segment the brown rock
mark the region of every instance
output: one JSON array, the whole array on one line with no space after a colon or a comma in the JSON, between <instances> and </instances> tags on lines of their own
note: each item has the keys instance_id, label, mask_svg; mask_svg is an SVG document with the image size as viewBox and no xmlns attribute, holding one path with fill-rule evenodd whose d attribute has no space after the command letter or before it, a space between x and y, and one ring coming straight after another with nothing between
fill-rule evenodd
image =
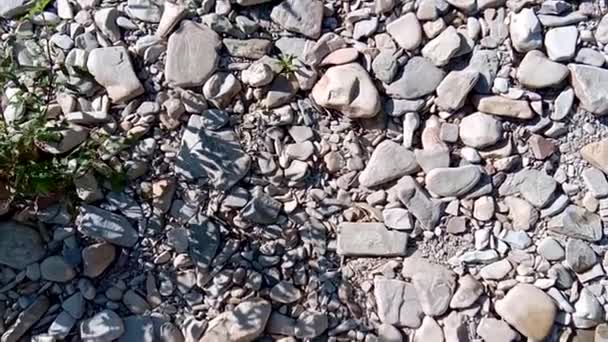
<instances>
[{"instance_id":1,"label":"brown rock","mask_svg":"<svg viewBox=\"0 0 608 342\"><path fill-rule=\"evenodd\" d=\"M528 141L533 154L536 159L543 160L547 158L553 154L556 148L553 142L539 135L533 134Z\"/></svg>"},{"instance_id":2,"label":"brown rock","mask_svg":"<svg viewBox=\"0 0 608 342\"><path fill-rule=\"evenodd\" d=\"M473 104L477 109L478 111L499 116L525 120L533 118L535 114L530 107L527 101L515 100L499 96L474 96L472 99Z\"/></svg>"},{"instance_id":3,"label":"brown rock","mask_svg":"<svg viewBox=\"0 0 608 342\"><path fill-rule=\"evenodd\" d=\"M83 249L82 253L83 265L83 274L88 277L94 278L102 274L113 261L115 257L116 253L115 247L113 245L104 242L104 243L93 244Z\"/></svg>"},{"instance_id":4,"label":"brown rock","mask_svg":"<svg viewBox=\"0 0 608 342\"><path fill-rule=\"evenodd\" d=\"M595 167L601 170L608 175L608 139L603 139L603 140L585 145L580 151L581 156L588 162Z\"/></svg>"},{"instance_id":5,"label":"brown rock","mask_svg":"<svg viewBox=\"0 0 608 342\"><path fill-rule=\"evenodd\" d=\"M39 296L30 306L20 313L14 323L2 336L0 340L3 342L13 342L22 341L21 337L37 322L39 321L46 312L49 307L50 303L49 299L45 296Z\"/></svg>"}]
</instances>

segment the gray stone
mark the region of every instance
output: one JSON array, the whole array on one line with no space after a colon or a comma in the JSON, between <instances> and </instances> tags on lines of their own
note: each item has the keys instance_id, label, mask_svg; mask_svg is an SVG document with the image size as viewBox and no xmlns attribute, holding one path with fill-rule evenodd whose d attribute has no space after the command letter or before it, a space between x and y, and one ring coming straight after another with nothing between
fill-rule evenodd
<instances>
[{"instance_id":1,"label":"gray stone","mask_svg":"<svg viewBox=\"0 0 608 342\"><path fill-rule=\"evenodd\" d=\"M95 11L94 16L94 20L96 25L100 30L102 34L106 37L112 42L116 42L120 40L121 36L120 29L116 22L120 14L115 8L103 8Z\"/></svg>"},{"instance_id":2,"label":"gray stone","mask_svg":"<svg viewBox=\"0 0 608 342\"><path fill-rule=\"evenodd\" d=\"M603 44L608 44L608 14L605 14L600 21L596 29L595 34L595 39L599 42Z\"/></svg>"},{"instance_id":3,"label":"gray stone","mask_svg":"<svg viewBox=\"0 0 608 342\"><path fill-rule=\"evenodd\" d=\"M79 319L84 315L85 311L85 301L83 296L79 291L73 295L69 297L62 303L61 307L73 317Z\"/></svg>"},{"instance_id":4,"label":"gray stone","mask_svg":"<svg viewBox=\"0 0 608 342\"><path fill-rule=\"evenodd\" d=\"M329 323L328 318L326 313L316 312L307 310L302 313L298 318L295 328L295 337L302 339L312 339L319 336L327 330Z\"/></svg>"},{"instance_id":5,"label":"gray stone","mask_svg":"<svg viewBox=\"0 0 608 342\"><path fill-rule=\"evenodd\" d=\"M525 86L532 89L537 89L557 86L565 80L569 73L568 68L562 64L551 61L541 52L537 50L534 50L527 53L517 69L517 79Z\"/></svg>"},{"instance_id":6,"label":"gray stone","mask_svg":"<svg viewBox=\"0 0 608 342\"><path fill-rule=\"evenodd\" d=\"M445 66L456 54L461 45L461 39L455 28L452 26L448 26L439 36L433 39L424 46L421 52L423 56L433 62L437 66Z\"/></svg>"},{"instance_id":7,"label":"gray stone","mask_svg":"<svg viewBox=\"0 0 608 342\"><path fill-rule=\"evenodd\" d=\"M282 207L281 203L265 193L261 191L254 191L251 199L241 211L241 216L248 221L261 224L270 224L276 221Z\"/></svg>"},{"instance_id":8,"label":"gray stone","mask_svg":"<svg viewBox=\"0 0 608 342\"><path fill-rule=\"evenodd\" d=\"M502 137L502 128L501 123L490 115L479 112L476 112L463 118L460 124L460 138L465 145L475 148L489 147L497 143Z\"/></svg>"},{"instance_id":9,"label":"gray stone","mask_svg":"<svg viewBox=\"0 0 608 342\"><path fill-rule=\"evenodd\" d=\"M73 279L76 275L76 273L72 266L69 265L62 256L51 256L42 261L40 267L41 275L43 279L50 281L57 282L67 282Z\"/></svg>"},{"instance_id":10,"label":"gray stone","mask_svg":"<svg viewBox=\"0 0 608 342\"><path fill-rule=\"evenodd\" d=\"M481 268L479 274L483 279L488 280L500 280L506 277L513 268L512 264L506 259L502 259L502 260L495 262Z\"/></svg>"},{"instance_id":11,"label":"gray stone","mask_svg":"<svg viewBox=\"0 0 608 342\"><path fill-rule=\"evenodd\" d=\"M125 217L90 205L82 205L76 223L80 232L85 235L94 239L98 239L109 242L113 244L128 248L133 246L138 240L138 235L136 231Z\"/></svg>"},{"instance_id":12,"label":"gray stone","mask_svg":"<svg viewBox=\"0 0 608 342\"><path fill-rule=\"evenodd\" d=\"M554 110L551 114L551 119L559 121L565 119L570 113L574 100L574 92L572 88L568 87L559 94L554 103Z\"/></svg>"},{"instance_id":13,"label":"gray stone","mask_svg":"<svg viewBox=\"0 0 608 342\"><path fill-rule=\"evenodd\" d=\"M48 334L53 337L59 339L64 339L68 336L72 329L76 325L77 320L68 313L66 311L62 311L55 319L52 323L48 330Z\"/></svg>"},{"instance_id":14,"label":"gray stone","mask_svg":"<svg viewBox=\"0 0 608 342\"><path fill-rule=\"evenodd\" d=\"M455 309L462 309L467 308L473 305L477 300L484 292L484 288L482 284L472 276L468 274L459 279L458 283L458 287L452 298L450 302L450 308Z\"/></svg>"},{"instance_id":15,"label":"gray stone","mask_svg":"<svg viewBox=\"0 0 608 342\"><path fill-rule=\"evenodd\" d=\"M497 301L495 308L497 313L507 322L518 330L522 334L530 339L537 340L542 340L548 336L553 325L557 310L553 300L545 293L532 285L526 284L518 284L508 292L506 296L501 300ZM534 321L528 318L534 316Z\"/></svg>"},{"instance_id":16,"label":"gray stone","mask_svg":"<svg viewBox=\"0 0 608 342\"><path fill-rule=\"evenodd\" d=\"M401 331L392 325L388 324L381 324L378 328L378 337L380 341L387 342L401 342L403 341L403 337Z\"/></svg>"},{"instance_id":17,"label":"gray stone","mask_svg":"<svg viewBox=\"0 0 608 342\"><path fill-rule=\"evenodd\" d=\"M24 14L33 3L28 0L4 0L0 2L0 17L7 19L10 19L22 14Z\"/></svg>"},{"instance_id":18,"label":"gray stone","mask_svg":"<svg viewBox=\"0 0 608 342\"><path fill-rule=\"evenodd\" d=\"M524 8L518 13L511 16L510 29L510 35L513 46L518 52L523 53L542 47L543 41L542 27L532 8Z\"/></svg>"},{"instance_id":19,"label":"gray stone","mask_svg":"<svg viewBox=\"0 0 608 342\"><path fill-rule=\"evenodd\" d=\"M587 288L582 288L578 299L574 306L575 310L573 317L574 325L579 328L586 329L594 327L600 323L605 322L605 313L602 306L594 294Z\"/></svg>"},{"instance_id":20,"label":"gray stone","mask_svg":"<svg viewBox=\"0 0 608 342\"><path fill-rule=\"evenodd\" d=\"M150 306L147 301L143 297L133 290L129 288L124 294L122 298L122 302L129 311L136 315L145 313L146 311L150 310Z\"/></svg>"},{"instance_id":21,"label":"gray stone","mask_svg":"<svg viewBox=\"0 0 608 342\"><path fill-rule=\"evenodd\" d=\"M269 295L273 302L277 302L285 304L289 304L298 301L302 296L301 291L291 283L286 281L281 281L271 288Z\"/></svg>"},{"instance_id":22,"label":"gray stone","mask_svg":"<svg viewBox=\"0 0 608 342\"><path fill-rule=\"evenodd\" d=\"M508 324L501 320L497 319L484 317L482 318L477 327L477 334L485 340L487 341L500 342L513 342L518 340L519 336Z\"/></svg>"},{"instance_id":23,"label":"gray stone","mask_svg":"<svg viewBox=\"0 0 608 342\"><path fill-rule=\"evenodd\" d=\"M576 26L565 26L549 29L545 35L545 45L549 58L554 61L562 62L571 60L575 57L578 34L578 30Z\"/></svg>"},{"instance_id":24,"label":"gray stone","mask_svg":"<svg viewBox=\"0 0 608 342\"><path fill-rule=\"evenodd\" d=\"M509 196L505 198L505 203L509 208L509 215L512 221L513 228L516 230L522 230L526 231L534 227L539 218L539 213L530 203L525 200L515 197Z\"/></svg>"},{"instance_id":25,"label":"gray stone","mask_svg":"<svg viewBox=\"0 0 608 342\"><path fill-rule=\"evenodd\" d=\"M469 191L477 184L481 177L481 172L479 167L471 165L467 166L450 168L436 168L428 172L425 178L425 182L428 190L442 197L449 197L453 196L458 197L464 195Z\"/></svg>"},{"instance_id":26,"label":"gray stone","mask_svg":"<svg viewBox=\"0 0 608 342\"><path fill-rule=\"evenodd\" d=\"M518 187L522 196L535 207L540 208L547 206L552 199L557 186L557 182L552 177L541 171L529 169L531 170L522 170L518 175L522 180Z\"/></svg>"},{"instance_id":27,"label":"gray stone","mask_svg":"<svg viewBox=\"0 0 608 342\"><path fill-rule=\"evenodd\" d=\"M383 223L345 223L340 224L337 241L337 254L347 256L402 256L406 255L407 249L408 234L404 232L387 229Z\"/></svg>"},{"instance_id":28,"label":"gray stone","mask_svg":"<svg viewBox=\"0 0 608 342\"><path fill-rule=\"evenodd\" d=\"M412 57L404 67L402 72L394 82L385 87L387 95L401 99L407 99L411 100L419 98L434 92L444 78L445 74L442 70L436 67L432 62L425 58L421 57Z\"/></svg>"},{"instance_id":29,"label":"gray stone","mask_svg":"<svg viewBox=\"0 0 608 342\"><path fill-rule=\"evenodd\" d=\"M592 268L598 261L597 256L591 247L585 242L581 240L577 239L569 239L566 245L566 261L568 265L574 272L578 273L582 273Z\"/></svg>"},{"instance_id":30,"label":"gray stone","mask_svg":"<svg viewBox=\"0 0 608 342\"><path fill-rule=\"evenodd\" d=\"M491 93L491 90L498 71L499 63L499 59L495 50L486 50L478 49L473 52L468 68L472 70L478 71L480 75L474 89L478 93L486 94Z\"/></svg>"},{"instance_id":31,"label":"gray stone","mask_svg":"<svg viewBox=\"0 0 608 342\"><path fill-rule=\"evenodd\" d=\"M588 241L599 241L602 237L602 222L599 215L588 211L583 208L574 205L570 205L560 214L551 219L548 224L548 229L554 232L565 235L569 237L581 239Z\"/></svg>"},{"instance_id":32,"label":"gray stone","mask_svg":"<svg viewBox=\"0 0 608 342\"><path fill-rule=\"evenodd\" d=\"M211 130L203 128L204 124L204 118L198 115L191 115L182 138L180 150L175 166L176 173L190 179L195 179L207 177L215 188L225 190L229 189L248 173L251 159L241 148L238 140L233 131L229 128L218 130Z\"/></svg>"},{"instance_id":33,"label":"gray stone","mask_svg":"<svg viewBox=\"0 0 608 342\"><path fill-rule=\"evenodd\" d=\"M15 318L12 324L2 335L0 339L3 342L14 342L23 341L22 337L28 332L30 328L36 324L46 313L50 305L50 300L45 295L40 295L24 310Z\"/></svg>"},{"instance_id":34,"label":"gray stone","mask_svg":"<svg viewBox=\"0 0 608 342\"><path fill-rule=\"evenodd\" d=\"M399 280L385 279L378 277L374 279L374 293L376 301L378 315L382 323L394 325L400 327L418 328L422 323L423 312L417 297L416 291L413 285Z\"/></svg>"},{"instance_id":35,"label":"gray stone","mask_svg":"<svg viewBox=\"0 0 608 342\"><path fill-rule=\"evenodd\" d=\"M411 214L407 210L400 208L387 208L382 211L384 223L387 227L391 229L402 230L410 230L414 228Z\"/></svg>"},{"instance_id":36,"label":"gray stone","mask_svg":"<svg viewBox=\"0 0 608 342\"><path fill-rule=\"evenodd\" d=\"M442 265L431 263L422 258L414 257L404 259L402 275L406 278L410 278L416 290L419 302L425 314L431 316L440 316L446 312L456 288L456 274Z\"/></svg>"},{"instance_id":37,"label":"gray stone","mask_svg":"<svg viewBox=\"0 0 608 342\"><path fill-rule=\"evenodd\" d=\"M589 48L580 48L574 60L577 63L584 64L597 67L602 67L606 63L606 59L602 53L593 49Z\"/></svg>"},{"instance_id":38,"label":"gray stone","mask_svg":"<svg viewBox=\"0 0 608 342\"><path fill-rule=\"evenodd\" d=\"M99 48L90 51L87 61L87 69L95 79L95 81L102 85L107 91L110 98L113 102L125 102L144 93L144 88L134 71L133 66L130 59L128 50L124 47L120 46L113 46L115 47Z\"/></svg>"},{"instance_id":39,"label":"gray stone","mask_svg":"<svg viewBox=\"0 0 608 342\"><path fill-rule=\"evenodd\" d=\"M602 198L608 196L608 182L603 172L595 168L586 168L582 173L582 177L585 183L591 194L597 198Z\"/></svg>"},{"instance_id":40,"label":"gray stone","mask_svg":"<svg viewBox=\"0 0 608 342\"><path fill-rule=\"evenodd\" d=\"M119 338L124 333L125 329L123 321L114 311L106 309L96 314L92 317L81 322L80 325L80 336L82 340L112 341Z\"/></svg>"},{"instance_id":41,"label":"gray stone","mask_svg":"<svg viewBox=\"0 0 608 342\"><path fill-rule=\"evenodd\" d=\"M416 218L423 227L427 229L434 229L442 214L442 208L441 204L431 199L425 189L418 184L411 176L405 176L399 180L399 181L390 191L394 191L397 197Z\"/></svg>"},{"instance_id":42,"label":"gray stone","mask_svg":"<svg viewBox=\"0 0 608 342\"><path fill-rule=\"evenodd\" d=\"M563 248L556 239L549 237L545 237L538 245L537 250L539 254L549 261L557 261L563 259L565 255L564 249Z\"/></svg>"},{"instance_id":43,"label":"gray stone","mask_svg":"<svg viewBox=\"0 0 608 342\"><path fill-rule=\"evenodd\" d=\"M576 64L570 64L568 67L571 73L571 83L575 93L580 102L582 108L592 113L599 115L603 115L608 114L608 93L600 90L608 88L608 70L601 68L591 66Z\"/></svg>"},{"instance_id":44,"label":"gray stone","mask_svg":"<svg viewBox=\"0 0 608 342\"><path fill-rule=\"evenodd\" d=\"M382 50L374 59L372 63L372 69L376 78L387 84L392 82L398 70L398 64L394 55L394 51L386 49L388 50Z\"/></svg>"},{"instance_id":45,"label":"gray stone","mask_svg":"<svg viewBox=\"0 0 608 342\"><path fill-rule=\"evenodd\" d=\"M429 341L438 342L444 342L444 336L443 331L441 327L434 319L429 316L425 316L420 327L415 331L413 342L425 342Z\"/></svg>"},{"instance_id":46,"label":"gray stone","mask_svg":"<svg viewBox=\"0 0 608 342\"><path fill-rule=\"evenodd\" d=\"M224 312L209 322L209 326L200 340L200 342L207 342L224 341L228 342L249 341L254 341L263 332L272 310L270 303L265 300L258 298L253 298L242 302L236 306L234 310Z\"/></svg>"},{"instance_id":47,"label":"gray stone","mask_svg":"<svg viewBox=\"0 0 608 342\"><path fill-rule=\"evenodd\" d=\"M403 15L396 20L393 21L387 25L386 30L397 43L401 47L406 50L414 50L418 48L422 41L422 28L415 14L410 12Z\"/></svg>"},{"instance_id":48,"label":"gray stone","mask_svg":"<svg viewBox=\"0 0 608 342\"><path fill-rule=\"evenodd\" d=\"M502 241L506 243L513 249L517 249L522 250L527 248L532 244L532 240L527 233L521 230L516 231L504 229L499 235L498 238Z\"/></svg>"},{"instance_id":49,"label":"gray stone","mask_svg":"<svg viewBox=\"0 0 608 342\"><path fill-rule=\"evenodd\" d=\"M418 168L415 156L413 152L401 145L390 140L385 140L376 147L370 158L366 167L359 176L359 180L360 184L366 187L374 187L397 179L405 175L414 173Z\"/></svg>"},{"instance_id":50,"label":"gray stone","mask_svg":"<svg viewBox=\"0 0 608 342\"><path fill-rule=\"evenodd\" d=\"M206 81L203 87L203 94L208 101L218 108L223 109L231 103L233 99L241 90L241 85L237 78L231 73L221 73L221 72L213 75Z\"/></svg>"},{"instance_id":51,"label":"gray stone","mask_svg":"<svg viewBox=\"0 0 608 342\"><path fill-rule=\"evenodd\" d=\"M444 78L436 89L437 95L435 102L437 104L442 108L449 111L455 111L461 108L464 104L469 93L475 86L479 78L479 72L475 70L468 70L466 69L462 71L452 71Z\"/></svg>"},{"instance_id":52,"label":"gray stone","mask_svg":"<svg viewBox=\"0 0 608 342\"><path fill-rule=\"evenodd\" d=\"M177 30L169 37L167 49L167 57L165 65L165 76L167 81L171 86L178 87L192 87L202 85L212 75L216 68L219 60L217 51L221 45L220 37L212 30L206 26L198 24L188 20L183 20Z\"/></svg>"},{"instance_id":53,"label":"gray stone","mask_svg":"<svg viewBox=\"0 0 608 342\"><path fill-rule=\"evenodd\" d=\"M195 221L191 225L188 238L189 250L189 255L198 266L204 269L210 267L220 244L220 236L219 227L215 223L205 216L198 215Z\"/></svg>"},{"instance_id":54,"label":"gray stone","mask_svg":"<svg viewBox=\"0 0 608 342\"><path fill-rule=\"evenodd\" d=\"M384 104L384 112L389 115L397 117L409 113L416 114L415 112L419 111L424 105L424 100L408 100L392 99L388 99ZM411 145L405 147L411 147Z\"/></svg>"},{"instance_id":55,"label":"gray stone","mask_svg":"<svg viewBox=\"0 0 608 342\"><path fill-rule=\"evenodd\" d=\"M323 2L316 0L305 1L291 0L284 0L283 2L272 9L271 15L271 19L285 29L289 31L295 32L314 39L318 38L321 32L321 25L323 17Z\"/></svg>"},{"instance_id":56,"label":"gray stone","mask_svg":"<svg viewBox=\"0 0 608 342\"><path fill-rule=\"evenodd\" d=\"M530 107L527 101L521 100L515 100L500 96L474 96L472 99L472 103L478 111L497 116L525 120L531 119L536 116L535 112Z\"/></svg>"},{"instance_id":57,"label":"gray stone","mask_svg":"<svg viewBox=\"0 0 608 342\"><path fill-rule=\"evenodd\" d=\"M272 46L272 42L268 40L264 39L247 39L243 40L237 39L226 38L222 40L222 41L228 52L230 56L237 57L252 59L260 59L268 54Z\"/></svg>"},{"instance_id":58,"label":"gray stone","mask_svg":"<svg viewBox=\"0 0 608 342\"><path fill-rule=\"evenodd\" d=\"M120 342L154 342L155 340L154 323L152 318L145 316L129 316L125 317L123 321L125 330L123 335L116 341Z\"/></svg>"},{"instance_id":59,"label":"gray stone","mask_svg":"<svg viewBox=\"0 0 608 342\"><path fill-rule=\"evenodd\" d=\"M37 231L29 227L13 221L0 222L0 264L5 265L20 270L25 269L28 265L38 261L43 257L46 251L41 238Z\"/></svg>"}]
</instances>

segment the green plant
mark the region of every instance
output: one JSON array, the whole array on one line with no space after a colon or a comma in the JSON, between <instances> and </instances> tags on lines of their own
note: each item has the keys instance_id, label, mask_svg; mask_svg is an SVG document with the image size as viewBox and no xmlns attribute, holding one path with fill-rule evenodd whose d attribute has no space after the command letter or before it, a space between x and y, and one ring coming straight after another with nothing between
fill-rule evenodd
<instances>
[{"instance_id":1,"label":"green plant","mask_svg":"<svg viewBox=\"0 0 608 342\"><path fill-rule=\"evenodd\" d=\"M295 56L291 55L281 55L279 58L279 64L281 67L281 73L286 74L292 74L296 72L298 68L295 63Z\"/></svg>"}]
</instances>

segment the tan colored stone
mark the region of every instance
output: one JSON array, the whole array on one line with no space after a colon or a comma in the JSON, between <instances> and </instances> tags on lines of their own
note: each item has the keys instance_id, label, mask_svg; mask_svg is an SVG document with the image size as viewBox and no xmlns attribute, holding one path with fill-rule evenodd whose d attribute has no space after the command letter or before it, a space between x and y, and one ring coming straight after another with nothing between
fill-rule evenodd
<instances>
[{"instance_id":1,"label":"tan colored stone","mask_svg":"<svg viewBox=\"0 0 608 342\"><path fill-rule=\"evenodd\" d=\"M603 140L585 145L580 151L581 156L588 162L595 167L601 170L608 175L608 139L603 139Z\"/></svg>"},{"instance_id":2,"label":"tan colored stone","mask_svg":"<svg viewBox=\"0 0 608 342\"><path fill-rule=\"evenodd\" d=\"M83 265L83 274L88 277L94 278L102 274L113 261L115 257L116 253L115 247L113 245L104 242L104 243L93 244L83 249L82 253Z\"/></svg>"},{"instance_id":3,"label":"tan colored stone","mask_svg":"<svg viewBox=\"0 0 608 342\"><path fill-rule=\"evenodd\" d=\"M478 111L499 116L525 120L533 118L535 114L530 107L527 101L519 100L514 100L499 96L474 96L472 99L473 104L477 109Z\"/></svg>"}]
</instances>

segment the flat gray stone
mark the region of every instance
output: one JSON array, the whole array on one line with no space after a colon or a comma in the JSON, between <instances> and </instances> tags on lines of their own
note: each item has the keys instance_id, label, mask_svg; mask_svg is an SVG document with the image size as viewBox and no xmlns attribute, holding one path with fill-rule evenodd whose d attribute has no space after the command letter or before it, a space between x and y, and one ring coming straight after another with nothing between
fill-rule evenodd
<instances>
[{"instance_id":1,"label":"flat gray stone","mask_svg":"<svg viewBox=\"0 0 608 342\"><path fill-rule=\"evenodd\" d=\"M578 273L582 273L592 268L598 261L597 255L593 250L588 244L588 243L578 239L569 239L566 245L566 261L568 265L574 272Z\"/></svg>"},{"instance_id":2,"label":"flat gray stone","mask_svg":"<svg viewBox=\"0 0 608 342\"><path fill-rule=\"evenodd\" d=\"M603 226L599 215L588 211L583 208L574 205L570 205L560 214L551 219L548 224L548 229L554 232L565 235L569 237L581 239L588 241L598 241L602 238L603 232L602 233Z\"/></svg>"},{"instance_id":3,"label":"flat gray stone","mask_svg":"<svg viewBox=\"0 0 608 342\"><path fill-rule=\"evenodd\" d=\"M436 168L428 172L425 178L425 182L428 190L442 197L461 196L465 194L477 184L481 177L481 172L479 167L471 165L467 166L451 168Z\"/></svg>"},{"instance_id":4,"label":"flat gray stone","mask_svg":"<svg viewBox=\"0 0 608 342\"><path fill-rule=\"evenodd\" d=\"M565 26L549 29L545 35L545 45L549 58L554 61L561 62L572 60L575 56L578 36L578 30L576 26Z\"/></svg>"},{"instance_id":5,"label":"flat gray stone","mask_svg":"<svg viewBox=\"0 0 608 342\"><path fill-rule=\"evenodd\" d=\"M406 50L414 50L419 47L422 41L422 28L415 14L410 12L393 21L387 25L386 30L397 43L401 47Z\"/></svg>"},{"instance_id":6,"label":"flat gray stone","mask_svg":"<svg viewBox=\"0 0 608 342\"><path fill-rule=\"evenodd\" d=\"M581 48L575 57L574 61L580 64L584 64L597 67L602 67L606 62L604 55L600 52L591 48Z\"/></svg>"},{"instance_id":7,"label":"flat gray stone","mask_svg":"<svg viewBox=\"0 0 608 342\"><path fill-rule=\"evenodd\" d=\"M125 47L119 46L113 46L115 47L99 48L90 51L87 61L87 69L95 79L95 81L102 85L106 90L110 99L114 102L125 102L144 93L144 89L135 72L129 56L129 52Z\"/></svg>"},{"instance_id":8,"label":"flat gray stone","mask_svg":"<svg viewBox=\"0 0 608 342\"><path fill-rule=\"evenodd\" d=\"M387 95L401 99L406 99L413 100L429 94L435 91L445 76L445 72L438 68L428 59L421 57L413 57L406 64L402 72L394 82L385 87Z\"/></svg>"},{"instance_id":9,"label":"flat gray stone","mask_svg":"<svg viewBox=\"0 0 608 342\"><path fill-rule=\"evenodd\" d=\"M585 183L591 194L597 198L602 198L608 196L608 182L603 172L595 168L586 168L582 173L582 177Z\"/></svg>"},{"instance_id":10,"label":"flat gray stone","mask_svg":"<svg viewBox=\"0 0 608 342\"><path fill-rule=\"evenodd\" d=\"M412 284L397 280L376 277L374 281L374 293L378 310L378 315L382 323L389 324L400 327L418 328L422 323L423 312L417 297L416 290Z\"/></svg>"},{"instance_id":11,"label":"flat gray stone","mask_svg":"<svg viewBox=\"0 0 608 342\"><path fill-rule=\"evenodd\" d=\"M450 304L450 308L455 309L462 309L467 308L473 305L477 300L484 292L484 288L482 284L471 275L468 274L461 277L458 281L458 287L451 299Z\"/></svg>"},{"instance_id":12,"label":"flat gray stone","mask_svg":"<svg viewBox=\"0 0 608 342\"><path fill-rule=\"evenodd\" d=\"M565 255L564 249L557 240L551 237L545 237L538 245L537 250L539 254L549 261L553 261L562 260Z\"/></svg>"},{"instance_id":13,"label":"flat gray stone","mask_svg":"<svg viewBox=\"0 0 608 342\"><path fill-rule=\"evenodd\" d=\"M456 289L456 274L444 266L429 262L425 259L414 257L404 259L402 273L404 277L411 278L417 294L419 302L424 313L429 316L439 316L444 314L447 310L453 295Z\"/></svg>"},{"instance_id":14,"label":"flat gray stone","mask_svg":"<svg viewBox=\"0 0 608 342\"><path fill-rule=\"evenodd\" d=\"M0 2L0 17L7 19L10 19L17 16L25 13L31 6L32 2L28 0L4 0Z\"/></svg>"},{"instance_id":15,"label":"flat gray stone","mask_svg":"<svg viewBox=\"0 0 608 342\"><path fill-rule=\"evenodd\" d=\"M543 172L536 170L523 170L518 175L522 180L518 188L523 197L534 206L538 208L542 208L548 205L552 198L557 186L557 182L550 176Z\"/></svg>"},{"instance_id":16,"label":"flat gray stone","mask_svg":"<svg viewBox=\"0 0 608 342\"><path fill-rule=\"evenodd\" d=\"M391 229L402 230L410 230L414 228L414 225L412 219L412 215L406 209L398 208L387 208L382 211L384 223L387 227Z\"/></svg>"},{"instance_id":17,"label":"flat gray stone","mask_svg":"<svg viewBox=\"0 0 608 342\"><path fill-rule=\"evenodd\" d=\"M437 95L435 102L437 104L442 108L449 111L455 111L461 108L464 104L470 91L474 88L479 78L479 71L466 69L462 71L452 71L444 78L436 89Z\"/></svg>"},{"instance_id":18,"label":"flat gray stone","mask_svg":"<svg viewBox=\"0 0 608 342\"><path fill-rule=\"evenodd\" d=\"M45 255L46 251L41 238L37 231L29 227L13 221L0 222L0 264L5 265L20 270L25 269L28 265L38 261Z\"/></svg>"},{"instance_id":19,"label":"flat gray stone","mask_svg":"<svg viewBox=\"0 0 608 342\"><path fill-rule=\"evenodd\" d=\"M536 49L541 48L543 43L543 35L541 23L536 16L533 9L529 8L524 8L518 13L511 16L510 29L510 34L512 45L518 52L523 53Z\"/></svg>"},{"instance_id":20,"label":"flat gray stone","mask_svg":"<svg viewBox=\"0 0 608 342\"><path fill-rule=\"evenodd\" d=\"M595 39L599 42L603 44L608 44L608 14L605 14L599 22L595 32Z\"/></svg>"},{"instance_id":21,"label":"flat gray stone","mask_svg":"<svg viewBox=\"0 0 608 342\"><path fill-rule=\"evenodd\" d=\"M565 80L569 73L568 68L562 64L554 62L549 59L541 52L537 50L534 50L527 53L517 69L517 79L525 86L532 89L537 89L557 86Z\"/></svg>"},{"instance_id":22,"label":"flat gray stone","mask_svg":"<svg viewBox=\"0 0 608 342\"><path fill-rule=\"evenodd\" d=\"M580 102L581 107L587 111L599 115L603 115L608 114L608 92L602 91L608 87L608 70L601 68L586 65L574 64L569 64L569 68L571 73L571 83L575 93Z\"/></svg>"},{"instance_id":23,"label":"flat gray stone","mask_svg":"<svg viewBox=\"0 0 608 342\"><path fill-rule=\"evenodd\" d=\"M360 184L366 187L374 187L397 179L405 175L414 173L418 168L415 156L413 152L401 145L390 140L385 140L378 145L373 152L368 162L366 167L361 173L359 177Z\"/></svg>"},{"instance_id":24,"label":"flat gray stone","mask_svg":"<svg viewBox=\"0 0 608 342\"><path fill-rule=\"evenodd\" d=\"M461 45L461 39L455 28L453 26L449 26L444 30L435 38L430 41L423 47L421 52L423 56L433 62L437 66L445 66L456 54Z\"/></svg>"},{"instance_id":25,"label":"flat gray stone","mask_svg":"<svg viewBox=\"0 0 608 342\"><path fill-rule=\"evenodd\" d=\"M284 29L301 34L310 38L316 39L320 36L321 30L321 25L323 17L323 3L318 0L303 1L295 0L285 0L273 8L270 16L273 21L278 24Z\"/></svg>"},{"instance_id":26,"label":"flat gray stone","mask_svg":"<svg viewBox=\"0 0 608 342\"><path fill-rule=\"evenodd\" d=\"M500 122L490 115L480 112L476 112L463 118L460 124L460 137L463 143L466 145L477 149L491 146L496 144L502 137L502 127Z\"/></svg>"},{"instance_id":27,"label":"flat gray stone","mask_svg":"<svg viewBox=\"0 0 608 342\"><path fill-rule=\"evenodd\" d=\"M165 76L167 81L171 86L178 87L192 87L202 85L213 73L216 69L219 59L217 51L221 45L220 37L211 29L206 26L187 20L183 20L177 30L169 37L167 49L167 57L165 65Z\"/></svg>"},{"instance_id":28,"label":"flat gray stone","mask_svg":"<svg viewBox=\"0 0 608 342\"><path fill-rule=\"evenodd\" d=\"M123 321L125 329L124 334L116 341L121 342L154 342L155 340L154 323L152 318L145 316L129 316L125 317Z\"/></svg>"},{"instance_id":29,"label":"flat gray stone","mask_svg":"<svg viewBox=\"0 0 608 342\"><path fill-rule=\"evenodd\" d=\"M234 310L224 312L209 322L209 326L200 340L200 342L235 341L253 341L262 334L272 311L271 304L267 301L260 298L253 298L242 302L236 306Z\"/></svg>"},{"instance_id":30,"label":"flat gray stone","mask_svg":"<svg viewBox=\"0 0 608 342\"><path fill-rule=\"evenodd\" d=\"M189 254L198 267L205 269L211 266L213 260L217 252L220 242L220 234L218 225L205 216L199 215L192 224L191 222L188 236Z\"/></svg>"},{"instance_id":31,"label":"flat gray stone","mask_svg":"<svg viewBox=\"0 0 608 342\"><path fill-rule=\"evenodd\" d=\"M138 240L138 236L137 232L125 217L90 205L81 205L80 212L76 222L78 228L81 233L91 238L109 242L113 244L128 248L133 246Z\"/></svg>"},{"instance_id":32,"label":"flat gray stone","mask_svg":"<svg viewBox=\"0 0 608 342\"><path fill-rule=\"evenodd\" d=\"M474 89L478 93L485 94L492 93L492 87L498 71L499 63L499 59L495 50L485 50L479 49L474 51L471 58L467 69L478 71L480 75Z\"/></svg>"},{"instance_id":33,"label":"flat gray stone","mask_svg":"<svg viewBox=\"0 0 608 342\"><path fill-rule=\"evenodd\" d=\"M485 340L487 341L500 342L512 342L517 340L519 336L507 323L498 319L483 317L477 327L477 334Z\"/></svg>"},{"instance_id":34,"label":"flat gray stone","mask_svg":"<svg viewBox=\"0 0 608 342\"><path fill-rule=\"evenodd\" d=\"M431 199L425 189L410 176L404 176L390 191L394 191L397 197L416 218L423 227L427 229L434 229L442 214L442 204Z\"/></svg>"},{"instance_id":35,"label":"flat gray stone","mask_svg":"<svg viewBox=\"0 0 608 342\"><path fill-rule=\"evenodd\" d=\"M339 227L337 242L337 254L347 256L402 256L406 255L407 249L408 234L404 232L392 230L388 230L384 224L380 223L342 223Z\"/></svg>"}]
</instances>

